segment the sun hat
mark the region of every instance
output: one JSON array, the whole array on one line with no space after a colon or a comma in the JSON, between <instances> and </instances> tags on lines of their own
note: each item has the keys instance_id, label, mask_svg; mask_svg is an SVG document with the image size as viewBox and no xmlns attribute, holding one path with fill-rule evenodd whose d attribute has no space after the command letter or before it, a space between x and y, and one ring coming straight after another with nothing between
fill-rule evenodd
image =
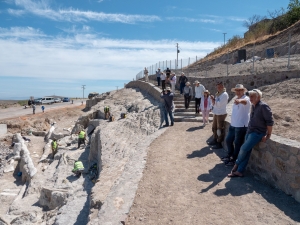
<instances>
[{"instance_id":1,"label":"sun hat","mask_svg":"<svg viewBox=\"0 0 300 225\"><path fill-rule=\"evenodd\" d=\"M190 82L186 82L185 85L190 85Z\"/></svg>"},{"instance_id":2,"label":"sun hat","mask_svg":"<svg viewBox=\"0 0 300 225\"><path fill-rule=\"evenodd\" d=\"M238 84L234 87L236 88L232 88L231 91L234 92L238 89L243 89L245 92L248 91L242 84Z\"/></svg>"},{"instance_id":3,"label":"sun hat","mask_svg":"<svg viewBox=\"0 0 300 225\"><path fill-rule=\"evenodd\" d=\"M197 80L193 83L195 84L199 84L201 83Z\"/></svg>"},{"instance_id":4,"label":"sun hat","mask_svg":"<svg viewBox=\"0 0 300 225\"><path fill-rule=\"evenodd\" d=\"M209 93L209 91L207 90L205 90L204 93Z\"/></svg>"}]
</instances>

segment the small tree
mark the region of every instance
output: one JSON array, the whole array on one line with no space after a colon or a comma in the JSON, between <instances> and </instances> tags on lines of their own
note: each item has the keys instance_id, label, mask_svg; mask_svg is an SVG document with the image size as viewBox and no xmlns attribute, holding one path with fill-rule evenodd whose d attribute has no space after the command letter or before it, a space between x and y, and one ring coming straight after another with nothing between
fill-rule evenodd
<instances>
[{"instance_id":1,"label":"small tree","mask_svg":"<svg viewBox=\"0 0 300 225\"><path fill-rule=\"evenodd\" d=\"M298 0L290 0L290 2L287 8L288 8L289 11L287 12L286 17L287 22L288 26L292 25L293 24L299 20L300 18L300 1Z\"/></svg>"}]
</instances>

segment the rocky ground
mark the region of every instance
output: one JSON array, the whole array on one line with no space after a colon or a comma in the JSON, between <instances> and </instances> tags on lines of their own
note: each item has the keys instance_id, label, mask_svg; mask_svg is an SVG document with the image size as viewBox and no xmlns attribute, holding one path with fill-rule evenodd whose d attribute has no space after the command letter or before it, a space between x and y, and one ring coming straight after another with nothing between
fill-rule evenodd
<instances>
[{"instance_id":1,"label":"rocky ground","mask_svg":"<svg viewBox=\"0 0 300 225\"><path fill-rule=\"evenodd\" d=\"M17 100L0 100L0 109L12 107L20 107L20 103L19 105Z\"/></svg>"}]
</instances>

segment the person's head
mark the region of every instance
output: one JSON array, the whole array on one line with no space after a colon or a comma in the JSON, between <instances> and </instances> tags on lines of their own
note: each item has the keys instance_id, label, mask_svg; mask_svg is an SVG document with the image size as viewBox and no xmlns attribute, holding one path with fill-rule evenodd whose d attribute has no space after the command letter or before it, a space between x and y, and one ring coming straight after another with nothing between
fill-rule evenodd
<instances>
[{"instance_id":1,"label":"person's head","mask_svg":"<svg viewBox=\"0 0 300 225\"><path fill-rule=\"evenodd\" d=\"M165 72L161 72L161 75L165 74L163 73Z\"/></svg>"},{"instance_id":2,"label":"person's head","mask_svg":"<svg viewBox=\"0 0 300 225\"><path fill-rule=\"evenodd\" d=\"M57 141L56 138L53 138L53 141Z\"/></svg>"},{"instance_id":3,"label":"person's head","mask_svg":"<svg viewBox=\"0 0 300 225\"><path fill-rule=\"evenodd\" d=\"M185 84L186 86L190 86L190 82L186 82Z\"/></svg>"},{"instance_id":4,"label":"person's head","mask_svg":"<svg viewBox=\"0 0 300 225\"><path fill-rule=\"evenodd\" d=\"M183 73L182 71L181 76L184 76L184 72Z\"/></svg>"},{"instance_id":5,"label":"person's head","mask_svg":"<svg viewBox=\"0 0 300 225\"><path fill-rule=\"evenodd\" d=\"M205 90L204 93L204 97L209 97L210 93L208 90Z\"/></svg>"},{"instance_id":6,"label":"person's head","mask_svg":"<svg viewBox=\"0 0 300 225\"><path fill-rule=\"evenodd\" d=\"M169 70L168 66L167 69L168 70Z\"/></svg>"},{"instance_id":7,"label":"person's head","mask_svg":"<svg viewBox=\"0 0 300 225\"><path fill-rule=\"evenodd\" d=\"M198 87L200 84L201 83L197 80L193 83L196 84L194 85Z\"/></svg>"},{"instance_id":8,"label":"person's head","mask_svg":"<svg viewBox=\"0 0 300 225\"><path fill-rule=\"evenodd\" d=\"M217 82L217 83L216 87L217 85L217 89L220 93L220 91L223 91L224 87L223 83L224 82L221 81Z\"/></svg>"},{"instance_id":9,"label":"person's head","mask_svg":"<svg viewBox=\"0 0 300 225\"><path fill-rule=\"evenodd\" d=\"M231 90L231 91L235 93L238 98L241 98L245 93L246 91L247 93L247 89L241 84L237 84L234 89L233 87Z\"/></svg>"},{"instance_id":10,"label":"person's head","mask_svg":"<svg viewBox=\"0 0 300 225\"><path fill-rule=\"evenodd\" d=\"M259 102L262 97L262 93L261 91L257 89L254 89L248 92L249 93L250 101L253 105L255 105Z\"/></svg>"},{"instance_id":11,"label":"person's head","mask_svg":"<svg viewBox=\"0 0 300 225\"><path fill-rule=\"evenodd\" d=\"M160 68L158 68L158 71L160 71Z\"/></svg>"}]
</instances>

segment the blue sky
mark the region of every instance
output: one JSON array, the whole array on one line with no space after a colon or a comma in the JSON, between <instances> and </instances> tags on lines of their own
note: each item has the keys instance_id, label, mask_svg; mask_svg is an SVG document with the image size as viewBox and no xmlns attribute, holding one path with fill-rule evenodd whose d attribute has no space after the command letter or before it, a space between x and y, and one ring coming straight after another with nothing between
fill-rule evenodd
<instances>
[{"instance_id":1,"label":"blue sky","mask_svg":"<svg viewBox=\"0 0 300 225\"><path fill-rule=\"evenodd\" d=\"M86 93L95 91L102 92L115 89L134 78L136 74L145 67L164 60L172 60L176 58L176 51L175 44L179 43L180 51L179 58L197 57L201 58L223 43L223 33L226 32L226 41L234 35L242 35L247 30L243 26L243 21L255 14L268 16L268 12L287 7L289 0L254 0L250 1L224 0L205 1L201 0L146 1L138 0L43 0L39 1L27 0L0 0L0 99L27 98L32 95L40 97L52 94L67 96L82 96L81 84L86 84Z\"/></svg>"}]
</instances>

